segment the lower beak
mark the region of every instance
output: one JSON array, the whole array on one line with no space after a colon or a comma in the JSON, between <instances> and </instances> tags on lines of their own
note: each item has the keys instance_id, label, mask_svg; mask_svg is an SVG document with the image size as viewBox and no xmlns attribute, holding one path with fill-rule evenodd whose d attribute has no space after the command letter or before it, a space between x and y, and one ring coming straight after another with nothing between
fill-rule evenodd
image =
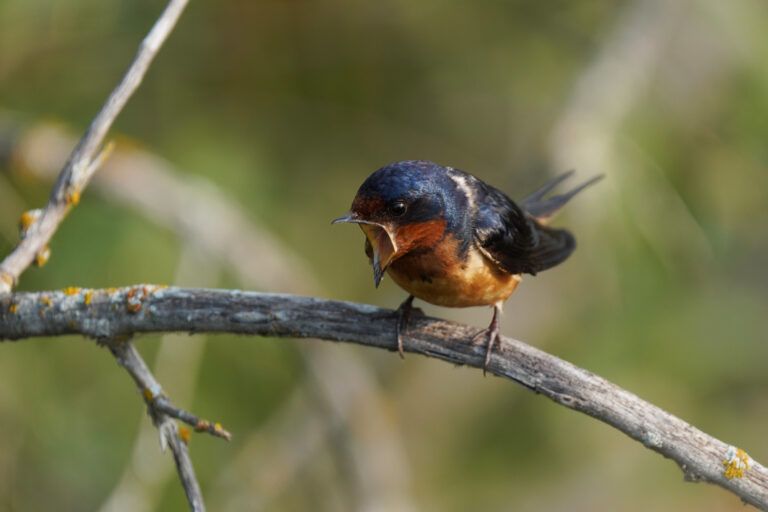
<instances>
[{"instance_id":1,"label":"lower beak","mask_svg":"<svg viewBox=\"0 0 768 512\"><path fill-rule=\"evenodd\" d=\"M394 258L397 252L397 245L390 228L383 224L360 219L353 214L352 214L333 220L332 224L341 223L354 223L358 224L366 236L372 250L372 263L374 275L374 285L378 287L387 268Z\"/></svg>"},{"instance_id":2,"label":"lower beak","mask_svg":"<svg viewBox=\"0 0 768 512\"><path fill-rule=\"evenodd\" d=\"M360 227L365 234L372 248L372 263L374 275L374 281L375 287L378 287L383 277L384 273L396 255L397 249L396 243L388 228L382 225L368 224L361 224Z\"/></svg>"}]
</instances>

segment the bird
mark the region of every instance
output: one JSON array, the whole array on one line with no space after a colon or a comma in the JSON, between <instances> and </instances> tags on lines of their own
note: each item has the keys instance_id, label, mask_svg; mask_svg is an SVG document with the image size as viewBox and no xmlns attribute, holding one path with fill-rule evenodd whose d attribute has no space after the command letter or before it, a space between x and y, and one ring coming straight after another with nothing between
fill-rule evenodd
<instances>
[{"instance_id":1,"label":"bird","mask_svg":"<svg viewBox=\"0 0 768 512\"><path fill-rule=\"evenodd\" d=\"M358 189L348 213L331 223L357 223L365 235L365 251L373 268L374 285L377 289L386 274L409 295L397 309L396 343L400 356L404 357L403 340L415 298L440 306L457 308L477 306L491 306L494 314L488 327L479 332L472 341L487 340L483 370L487 372L495 345L498 341L502 306L517 288L524 274L534 275L563 263L573 252L576 246L575 238L568 230L549 227L549 221L571 198L603 177L599 174L562 194L550 195L551 191L575 173L569 171L554 178L517 204L503 192L469 173L426 160L406 160L391 163L373 172Z\"/></svg>"}]
</instances>

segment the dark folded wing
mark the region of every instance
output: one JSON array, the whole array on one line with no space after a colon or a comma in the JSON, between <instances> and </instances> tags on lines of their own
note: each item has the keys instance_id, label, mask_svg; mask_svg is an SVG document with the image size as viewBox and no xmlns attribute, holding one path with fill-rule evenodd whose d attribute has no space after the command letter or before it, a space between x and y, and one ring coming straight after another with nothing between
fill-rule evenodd
<instances>
[{"instance_id":1,"label":"dark folded wing","mask_svg":"<svg viewBox=\"0 0 768 512\"><path fill-rule=\"evenodd\" d=\"M520 208L502 192L480 181L479 193L477 199L478 208L474 224L474 236L476 244L483 254L507 272L514 274L524 273L533 274L555 266L564 261L575 249L575 239L567 230L544 227Z\"/></svg>"}]
</instances>

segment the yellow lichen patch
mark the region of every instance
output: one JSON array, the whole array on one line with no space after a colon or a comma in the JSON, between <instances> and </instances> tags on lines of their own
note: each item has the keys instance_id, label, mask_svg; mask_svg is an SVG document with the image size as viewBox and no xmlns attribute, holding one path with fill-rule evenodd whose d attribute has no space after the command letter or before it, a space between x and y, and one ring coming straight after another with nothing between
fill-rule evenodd
<instances>
[{"instance_id":1,"label":"yellow lichen patch","mask_svg":"<svg viewBox=\"0 0 768 512\"><path fill-rule=\"evenodd\" d=\"M84 301L85 305L89 305L92 303L93 295L93 290L87 290L84 295Z\"/></svg>"},{"instance_id":2,"label":"yellow lichen patch","mask_svg":"<svg viewBox=\"0 0 768 512\"><path fill-rule=\"evenodd\" d=\"M36 253L34 262L37 267L42 267L49 261L51 252L49 246L45 246L45 247Z\"/></svg>"},{"instance_id":3,"label":"yellow lichen patch","mask_svg":"<svg viewBox=\"0 0 768 512\"><path fill-rule=\"evenodd\" d=\"M145 388L143 391L143 395L146 402L151 404L155 397L154 396L150 389Z\"/></svg>"},{"instance_id":4,"label":"yellow lichen patch","mask_svg":"<svg viewBox=\"0 0 768 512\"><path fill-rule=\"evenodd\" d=\"M181 426L179 428L179 436L184 443L188 445L190 441L191 437L191 432L187 427Z\"/></svg>"},{"instance_id":5,"label":"yellow lichen patch","mask_svg":"<svg viewBox=\"0 0 768 512\"><path fill-rule=\"evenodd\" d=\"M5 283L9 288L14 286L14 278L11 274L4 272L0 272L0 282Z\"/></svg>"},{"instance_id":6,"label":"yellow lichen patch","mask_svg":"<svg viewBox=\"0 0 768 512\"><path fill-rule=\"evenodd\" d=\"M747 470L749 470L751 465L751 458L743 449L732 446L728 448L726 455L726 459L722 461L724 468L723 476L729 480L736 478L742 478Z\"/></svg>"},{"instance_id":7,"label":"yellow lichen patch","mask_svg":"<svg viewBox=\"0 0 768 512\"><path fill-rule=\"evenodd\" d=\"M68 192L66 196L66 202L68 205L75 206L79 204L81 196L80 191L76 190L71 190L73 191Z\"/></svg>"},{"instance_id":8,"label":"yellow lichen patch","mask_svg":"<svg viewBox=\"0 0 768 512\"><path fill-rule=\"evenodd\" d=\"M8 311L12 314L16 314L18 310L18 304L14 303L11 303L9 306Z\"/></svg>"},{"instance_id":9,"label":"yellow lichen patch","mask_svg":"<svg viewBox=\"0 0 768 512\"><path fill-rule=\"evenodd\" d=\"M48 295L42 295L40 298L40 303L44 305L46 307L51 307L52 305L52 301Z\"/></svg>"},{"instance_id":10,"label":"yellow lichen patch","mask_svg":"<svg viewBox=\"0 0 768 512\"><path fill-rule=\"evenodd\" d=\"M35 209L26 211L22 214L19 220L19 231L23 234L39 219L42 213L41 209Z\"/></svg>"},{"instance_id":11,"label":"yellow lichen patch","mask_svg":"<svg viewBox=\"0 0 768 512\"><path fill-rule=\"evenodd\" d=\"M70 296L76 295L80 293L81 289L82 288L76 287L67 287L62 290L65 295Z\"/></svg>"}]
</instances>

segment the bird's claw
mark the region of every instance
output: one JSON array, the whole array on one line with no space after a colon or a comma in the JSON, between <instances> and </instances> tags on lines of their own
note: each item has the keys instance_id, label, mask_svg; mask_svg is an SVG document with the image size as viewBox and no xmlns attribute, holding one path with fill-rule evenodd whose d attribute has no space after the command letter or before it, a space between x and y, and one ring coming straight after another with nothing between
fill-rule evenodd
<instances>
[{"instance_id":1,"label":"bird's claw","mask_svg":"<svg viewBox=\"0 0 768 512\"><path fill-rule=\"evenodd\" d=\"M396 331L397 349L401 358L404 359L403 334L407 327L412 309L412 305L414 298L411 294L398 308L396 313L398 314Z\"/></svg>"},{"instance_id":2,"label":"bird's claw","mask_svg":"<svg viewBox=\"0 0 768 512\"><path fill-rule=\"evenodd\" d=\"M483 375L486 376L494 346L498 340L499 334L498 327L489 327L478 332L472 339L471 344L476 345L485 340L486 350L483 368Z\"/></svg>"},{"instance_id":3,"label":"bird's claw","mask_svg":"<svg viewBox=\"0 0 768 512\"><path fill-rule=\"evenodd\" d=\"M483 368L483 375L486 376L489 367L494 346L497 342L499 337L499 324L498 319L500 311L500 308L497 304L494 308L494 314L491 323L487 328L480 331L472 338L471 342L473 345L477 344L479 340L485 339L487 344Z\"/></svg>"}]
</instances>

